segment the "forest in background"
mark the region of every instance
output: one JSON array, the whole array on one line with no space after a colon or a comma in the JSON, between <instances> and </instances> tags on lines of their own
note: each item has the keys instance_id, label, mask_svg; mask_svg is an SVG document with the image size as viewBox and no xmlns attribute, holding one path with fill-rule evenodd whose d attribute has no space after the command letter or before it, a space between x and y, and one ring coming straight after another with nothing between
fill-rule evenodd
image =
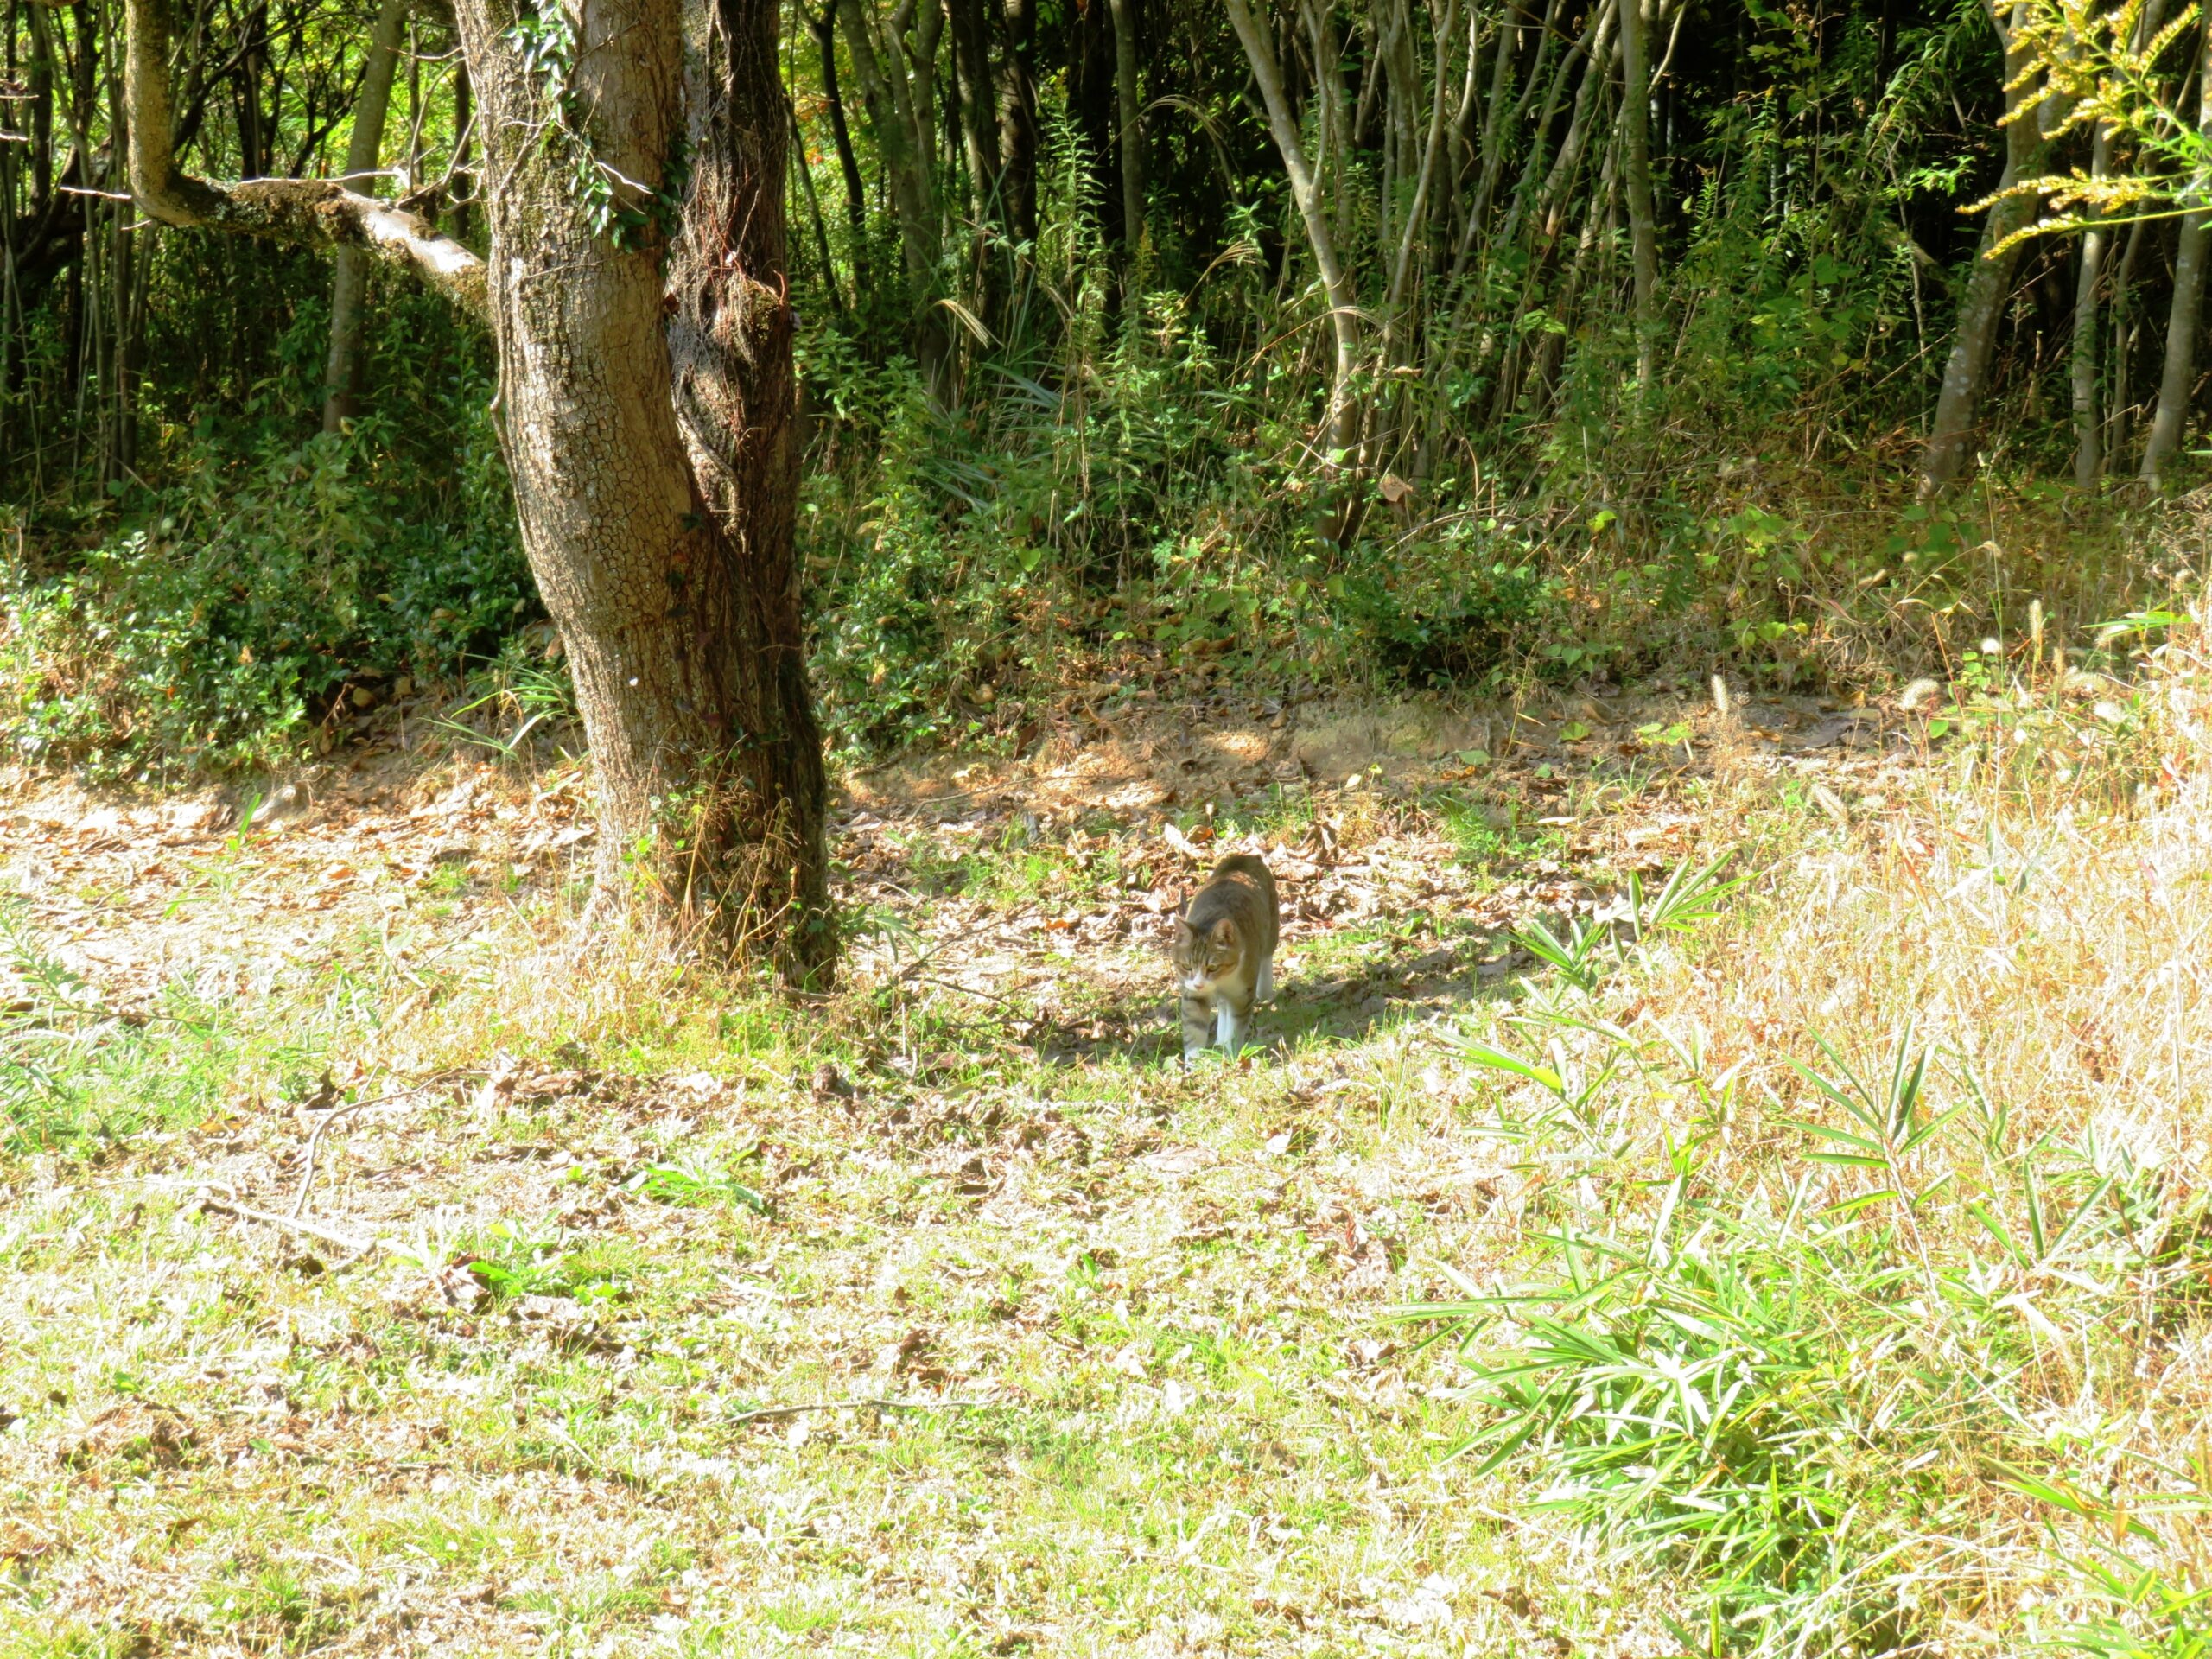
<instances>
[{"instance_id":1,"label":"forest in background","mask_svg":"<svg viewBox=\"0 0 2212 1659\"><path fill-rule=\"evenodd\" d=\"M2183 6L1410 0L619 0L542 10L502 0L0 0L0 732L18 763L0 769L0 1655L544 1654L1727 1655L2212 1654L2212 779L2197 354L2212 176L2212 29ZM1182 1051L1166 950L1222 854L1263 856L1281 896L1275 986L1238 1055Z\"/></svg>"},{"instance_id":2,"label":"forest in background","mask_svg":"<svg viewBox=\"0 0 2212 1659\"><path fill-rule=\"evenodd\" d=\"M2150 165L2109 124L2060 126L1984 5L1453 0L1254 10L1135 0L829 0L787 10L780 47L795 134L786 192L807 452L799 528L817 690L835 744L851 753L919 738L1020 741L1037 691L1077 664L1496 691L1729 671L1771 686L1863 686L1961 664L2034 595L2063 631L2123 611L2164 566L2150 483L2185 481L2205 238L2200 217L2147 214L2002 247L2035 202L1964 212L2020 178ZM482 328L381 267L149 225L124 189L121 6L8 0L0 30L0 505L9 533L3 719L20 753L127 776L257 762L305 741L327 749L366 701L486 676L510 696L561 696L512 520ZM449 14L431 4L199 0L173 18L176 153L209 177L360 176L480 249L480 137ZM2153 3L2129 13L2171 103L2196 99L2202 29ZM560 14L519 8L511 29L556 64ZM2050 10L2000 8L2014 35Z\"/></svg>"}]
</instances>

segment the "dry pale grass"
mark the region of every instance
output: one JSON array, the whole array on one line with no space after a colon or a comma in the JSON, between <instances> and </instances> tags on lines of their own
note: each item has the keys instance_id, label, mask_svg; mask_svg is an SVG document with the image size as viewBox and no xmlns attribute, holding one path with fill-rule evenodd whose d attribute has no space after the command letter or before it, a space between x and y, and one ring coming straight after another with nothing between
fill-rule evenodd
<instances>
[{"instance_id":1,"label":"dry pale grass","mask_svg":"<svg viewBox=\"0 0 2212 1659\"><path fill-rule=\"evenodd\" d=\"M1550 1057L1571 1086L1618 1064L1584 1110L1613 1138L1604 1153L1569 1159L1585 1189L1547 1219L1642 1248L1669 1236L1662 1195L1874 1229L1878 1260L1857 1255L1841 1228L1823 1243L1838 1305L1792 1315L1842 1346L1864 1338L1868 1310L1901 1308L1867 1359L1878 1408L1850 1421L1869 1451L1947 1471L1916 1494L1823 1473L1823 1489L1941 1508L1942 1526L1900 1513L1861 1525L1881 1569L1869 1580L1904 1616L1895 1624L1756 1618L1738 1641L1763 1651L2011 1649L2033 1637L2126 1653L2201 1651L2208 1392L2203 1242L2211 1042L2203 941L2212 932L2212 681L2198 616L2143 659L2133 687L2015 653L2016 669L1937 716L1976 737L1920 750L1918 765L1811 769L1780 790L1758 765L1719 766L1699 856L1727 856L1747 879L1733 917L1693 937L1654 940L1588 997L1543 995L1506 1021L1506 1048ZM1866 1084L1878 1115L1903 1062L1928 1065L1917 1118L1929 1134L1889 1153L1813 1076ZM1471 1277L1501 1287L1527 1263L1508 1243ZM1725 1227L1697 1248L1720 1260L1740 1246ZM1847 1393L1860 1380L1858 1354L1828 1382ZM1509 1084L1533 1109L1552 1105L1543 1087Z\"/></svg>"},{"instance_id":2,"label":"dry pale grass","mask_svg":"<svg viewBox=\"0 0 2212 1659\"><path fill-rule=\"evenodd\" d=\"M375 797L274 840L136 849L124 821L68 840L76 857L136 860L137 887L18 869L30 931L17 968L67 955L97 992L106 962L153 1020L118 1027L38 1005L66 1056L8 1035L16 1139L0 1172L0 1652L1675 1654L1704 1630L1715 1572L1680 1552L1637 1557L1577 1512L1540 1507L1560 1468L1538 1444L1483 1477L1446 1454L1492 1419L1475 1400L1499 1326L1423 1349L1392 1309L1544 1275L1563 1230L1646 1240L1701 1204L1716 1217L1798 1189L1834 1221L1837 1294L1805 1317L1858 1358L1822 1376L1866 1410L1821 1477L1873 1512L1720 1645L1755 1649L1838 1578L1896 1604L1888 1626L1831 1618L1800 1651L2001 1652L2107 1615L2163 1640L2183 1617L2105 1610L2082 1567L2114 1541L2179 1586L2196 1569L2187 1498L2204 1403L2197 941L2212 921L2204 669L2191 642L2169 648L2136 692L2036 670L1978 694L1985 741L1929 740L1929 710L1643 709L1609 728L1572 709L1482 771L1450 762L1218 799L1218 836L1281 850L1296 913L1266 1052L1186 1078L1172 1066L1151 931L1192 867L1114 766L1089 801L1065 778L1039 810L1007 772L859 802L842 843L861 920L849 984L817 1001L568 945L569 782L479 774ZM1909 1027L1932 1054L1927 1117L1961 1116L1885 1172L1820 1164L1806 1122L1848 1122L1789 1063L1881 1076ZM1724 858L1745 883L1707 920L1620 944L1586 995L1510 944L1511 929L1624 914L1624 882ZM362 1256L203 1207L207 1192L281 1213L298 1192L326 1071L344 1096L414 1088L328 1130L304 1213L380 1247ZM2089 1216L2097 1251L2002 1262L1972 1205L2018 1230L2028 1167L2046 1171L2050 1230ZM1597 1079L1579 1120L1481 1059L1470 1039ZM1794 1413L1827 1434L1822 1399L1778 1390L1744 1432L1751 1453ZM237 938L251 906L313 886L332 906ZM204 964L238 957L243 993L219 995ZM2010 1468L2052 1484L2081 1513L2022 1491ZM435 849L465 832L467 874Z\"/></svg>"}]
</instances>

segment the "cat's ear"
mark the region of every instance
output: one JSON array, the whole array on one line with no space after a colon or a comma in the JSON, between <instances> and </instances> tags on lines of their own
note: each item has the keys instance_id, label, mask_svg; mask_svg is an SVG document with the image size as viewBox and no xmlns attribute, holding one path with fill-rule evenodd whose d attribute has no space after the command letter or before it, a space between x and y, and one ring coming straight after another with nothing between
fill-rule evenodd
<instances>
[{"instance_id":1,"label":"cat's ear","mask_svg":"<svg viewBox=\"0 0 2212 1659\"><path fill-rule=\"evenodd\" d=\"M1215 944L1225 946L1235 943L1237 936L1236 923L1232 918L1224 916L1217 920L1211 930L1211 936Z\"/></svg>"}]
</instances>

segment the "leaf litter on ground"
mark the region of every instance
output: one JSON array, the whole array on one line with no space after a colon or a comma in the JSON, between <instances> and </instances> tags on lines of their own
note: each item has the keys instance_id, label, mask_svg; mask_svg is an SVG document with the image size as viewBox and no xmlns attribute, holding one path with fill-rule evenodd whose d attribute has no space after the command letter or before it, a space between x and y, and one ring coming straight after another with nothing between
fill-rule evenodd
<instances>
[{"instance_id":1,"label":"leaf litter on ground","mask_svg":"<svg viewBox=\"0 0 2212 1659\"><path fill-rule=\"evenodd\" d=\"M672 1021L505 1007L490 990L519 954L558 950L588 857L582 773L391 754L308 779L304 810L243 833L216 799L97 801L29 777L10 783L8 878L44 949L109 1006L158 1011L187 990L225 1052L200 1112L111 1118L97 1164L56 1140L17 1151L10 1207L30 1231L4 1323L38 1332L0 1372L25 1426L0 1454L18 1491L63 1450L173 1539L153 1573L82 1503L51 1491L22 1513L52 1617L185 1643L269 1640L284 1621L238 1586L308 1581L337 1652L588 1641L646 1651L662 1620L707 1632L763 1610L870 1652L937 1625L937 1584L1021 1581L1022 1627L1046 1650L1096 1633L1261 1653L1383 1630L1408 1651L1475 1651L1618 1614L1606 1650L1640 1651L1658 1610L1572 1538L1467 1503L1435 1458L1450 1442L1452 1381L1378 1334L1384 1307L1450 1292L1430 1262L1479 1278L1516 1249L1511 1219L1544 1185L1494 1140L1453 1127L1480 1084L1417 1037L1538 966L1515 931L1596 919L1632 872L1658 877L1713 848L1699 772L1655 774L1619 753L1574 768L1548 746L1372 758L1316 777L1294 721L1202 770L1179 722L1018 762L920 763L849 783L836 831L853 946L836 1007L672 1000ZM1262 1054L1185 1079L1173 1067L1161 947L1173 911L1217 856L1267 855L1285 897L1285 962ZM194 1213L204 1187L281 1212L298 1183L317 1091L361 1098L445 1065L456 1072L405 1112L363 1113L324 1146L314 1214L393 1249L359 1262L325 1259L278 1229ZM1740 753L1733 764L1775 779L1813 773L1865 797L1904 789L1913 756L1853 751L1857 721L1808 756ZM99 1315L67 1343L58 1322L134 1278L158 1300L150 1324ZM457 1524L479 1529L452 1567L398 1541ZM340 1501L324 1516L257 1526L312 1491ZM133 1273L109 1245L152 1227ZM961 1618L996 1642L1004 1623L980 1607Z\"/></svg>"}]
</instances>

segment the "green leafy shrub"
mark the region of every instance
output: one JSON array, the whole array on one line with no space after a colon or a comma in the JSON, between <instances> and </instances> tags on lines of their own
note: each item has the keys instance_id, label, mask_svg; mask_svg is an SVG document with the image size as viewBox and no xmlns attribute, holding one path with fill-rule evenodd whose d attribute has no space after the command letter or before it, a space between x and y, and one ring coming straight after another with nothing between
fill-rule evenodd
<instances>
[{"instance_id":1,"label":"green leafy shrub","mask_svg":"<svg viewBox=\"0 0 2212 1659\"><path fill-rule=\"evenodd\" d=\"M276 442L231 461L212 448L177 472L181 482L142 503L126 524L77 553L8 572L4 637L0 637L0 725L23 758L77 763L100 775L180 767L219 770L264 762L299 741L345 685L359 677L443 676L499 641L533 603L487 430L461 464L480 509L448 523L409 515L397 480L378 476L375 461L392 448L390 431L374 420L296 446Z\"/></svg>"},{"instance_id":2,"label":"green leafy shrub","mask_svg":"<svg viewBox=\"0 0 2212 1659\"><path fill-rule=\"evenodd\" d=\"M1347 569L1326 578L1322 587L1334 620L1347 624L1373 666L1385 679L1414 685L1472 684L1494 691L1532 666L1556 676L1590 671L1606 652L1601 642L1575 634L1560 578L1543 573L1541 555L1512 524L1489 518L1446 524L1402 546L1361 543L1342 560ZM1548 644L1559 648L1546 658L1541 650Z\"/></svg>"}]
</instances>

